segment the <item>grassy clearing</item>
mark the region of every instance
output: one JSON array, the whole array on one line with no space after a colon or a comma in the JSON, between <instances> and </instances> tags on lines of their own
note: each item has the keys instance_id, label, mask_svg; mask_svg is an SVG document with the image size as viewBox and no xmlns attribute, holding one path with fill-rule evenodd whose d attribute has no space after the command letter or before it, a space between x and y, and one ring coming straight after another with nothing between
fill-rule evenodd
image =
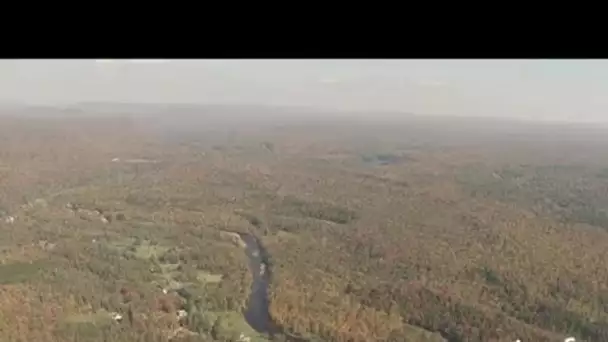
<instances>
[{"instance_id":1,"label":"grassy clearing","mask_svg":"<svg viewBox=\"0 0 608 342\"><path fill-rule=\"evenodd\" d=\"M165 274L171 274L175 272L178 272L178 269L180 264L178 263L164 263L160 265L161 271Z\"/></svg>"},{"instance_id":2,"label":"grassy clearing","mask_svg":"<svg viewBox=\"0 0 608 342\"><path fill-rule=\"evenodd\" d=\"M143 259L147 260L153 257L159 257L165 253L169 248L169 247L154 245L150 245L148 242L139 246L135 246L135 250L133 252L134 256L139 259Z\"/></svg>"},{"instance_id":3,"label":"grassy clearing","mask_svg":"<svg viewBox=\"0 0 608 342\"><path fill-rule=\"evenodd\" d=\"M250 337L250 342L267 342L268 338L255 332L248 324L243 316L240 312L229 311L225 312L209 312L205 314L208 320L214 322L212 329L216 338L220 340L230 338L237 340L242 333L245 337Z\"/></svg>"},{"instance_id":4,"label":"grassy clearing","mask_svg":"<svg viewBox=\"0 0 608 342\"><path fill-rule=\"evenodd\" d=\"M45 261L35 261L31 262L23 262L0 265L0 284L10 284L21 283L29 280L34 278L45 268L49 267L49 263Z\"/></svg>"},{"instance_id":5,"label":"grassy clearing","mask_svg":"<svg viewBox=\"0 0 608 342\"><path fill-rule=\"evenodd\" d=\"M219 283L223 280L223 275L219 274L213 274L208 272L202 271L198 271L197 274L197 280L198 280L202 283Z\"/></svg>"}]
</instances>

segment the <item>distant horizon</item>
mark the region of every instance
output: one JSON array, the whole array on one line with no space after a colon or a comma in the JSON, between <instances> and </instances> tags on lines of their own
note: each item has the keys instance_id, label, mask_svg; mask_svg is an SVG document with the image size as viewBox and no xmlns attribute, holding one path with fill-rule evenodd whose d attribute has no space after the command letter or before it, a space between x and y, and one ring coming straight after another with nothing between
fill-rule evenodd
<instances>
[{"instance_id":1,"label":"distant horizon","mask_svg":"<svg viewBox=\"0 0 608 342\"><path fill-rule=\"evenodd\" d=\"M328 108L299 105L277 105L257 103L245 103L241 104L229 103L173 102L175 103L153 102L84 101L80 102L55 104L31 104L0 102L0 117L3 116L2 108L46 108L58 110L77 108L81 106L115 106L178 107L206 108L213 107L219 107L227 109L233 108L257 110L261 109L278 110L289 110L295 112L310 111L311 120L320 119L313 114L323 114L325 119L352 119L358 121L370 122L376 119L383 121L396 122L409 119L450 120L480 120L486 122L503 122L527 124L556 125L562 126L566 125L585 126L592 125L596 128L604 129L608 128L608 121L571 121L547 118L540 119L516 117L460 115L422 114L402 111L353 109L344 109ZM336 116L327 117L326 114L335 114ZM125 112L117 110L124 114L137 114ZM352 114L367 114L358 116ZM368 115L373 112L374 116ZM295 117L285 117L291 119Z\"/></svg>"},{"instance_id":2,"label":"distant horizon","mask_svg":"<svg viewBox=\"0 0 608 342\"><path fill-rule=\"evenodd\" d=\"M502 118L530 121L576 123L608 123L608 60L510 60L430 60L399 59L389 60L374 59L322 60L307 59L295 60L250 60L242 59L220 60L97 60L93 59L45 60L0 60L0 102L4 104L67 106L83 103L105 103L183 105L225 105L316 108L326 111L345 113L410 113L423 116L453 117Z\"/></svg>"}]
</instances>

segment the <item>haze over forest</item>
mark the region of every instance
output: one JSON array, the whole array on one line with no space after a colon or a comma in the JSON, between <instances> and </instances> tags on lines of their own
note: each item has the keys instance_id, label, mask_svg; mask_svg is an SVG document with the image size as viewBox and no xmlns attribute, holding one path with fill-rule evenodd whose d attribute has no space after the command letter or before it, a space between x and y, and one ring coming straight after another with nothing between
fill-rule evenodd
<instances>
[{"instance_id":1,"label":"haze over forest","mask_svg":"<svg viewBox=\"0 0 608 342\"><path fill-rule=\"evenodd\" d=\"M148 60L0 60L0 341L5 342L463 342L608 342L608 134L606 61L544 60L190 60L170 61Z\"/></svg>"},{"instance_id":2,"label":"haze over forest","mask_svg":"<svg viewBox=\"0 0 608 342\"><path fill-rule=\"evenodd\" d=\"M608 99L604 96L608 88L608 62L604 60L237 60L4 60L0 62L0 103L13 104L67 104L77 102L134 102L220 104L248 104L316 107L362 112L362 116L378 116L380 111L412 113L421 115L503 117L533 120L598 122L607 120Z\"/></svg>"}]
</instances>

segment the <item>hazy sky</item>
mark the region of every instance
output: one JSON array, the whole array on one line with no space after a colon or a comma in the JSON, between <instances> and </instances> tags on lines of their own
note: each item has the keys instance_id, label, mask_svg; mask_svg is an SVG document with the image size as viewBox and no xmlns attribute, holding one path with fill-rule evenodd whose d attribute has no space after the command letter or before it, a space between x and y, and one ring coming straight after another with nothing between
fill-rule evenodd
<instances>
[{"instance_id":1,"label":"hazy sky","mask_svg":"<svg viewBox=\"0 0 608 342\"><path fill-rule=\"evenodd\" d=\"M90 101L221 103L247 103L277 105L298 105L345 109L401 111L422 114L510 117L539 119L589 121L608 121L608 60L214 60L132 61L70 60L1 60L0 65L0 101L40 104Z\"/></svg>"}]
</instances>

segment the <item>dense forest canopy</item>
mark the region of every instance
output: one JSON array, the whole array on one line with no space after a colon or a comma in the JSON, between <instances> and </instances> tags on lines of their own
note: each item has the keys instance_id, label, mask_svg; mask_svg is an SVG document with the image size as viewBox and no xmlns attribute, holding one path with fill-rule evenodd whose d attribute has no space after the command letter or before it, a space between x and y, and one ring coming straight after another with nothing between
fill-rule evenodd
<instances>
[{"instance_id":1,"label":"dense forest canopy","mask_svg":"<svg viewBox=\"0 0 608 342\"><path fill-rule=\"evenodd\" d=\"M47 117L0 116L0 335L3 341L446 341L561 341L572 335L579 341L608 341L608 136L600 128L458 119L409 117L393 122L255 120L255 112L242 122L216 119L230 114L230 108L181 108L171 116L171 107L136 114L95 115L95 108L86 108L87 115L76 117L51 108ZM241 234L257 236L263 265L258 274L268 274L268 312L274 331L256 331L244 315L255 294L256 273Z\"/></svg>"}]
</instances>

